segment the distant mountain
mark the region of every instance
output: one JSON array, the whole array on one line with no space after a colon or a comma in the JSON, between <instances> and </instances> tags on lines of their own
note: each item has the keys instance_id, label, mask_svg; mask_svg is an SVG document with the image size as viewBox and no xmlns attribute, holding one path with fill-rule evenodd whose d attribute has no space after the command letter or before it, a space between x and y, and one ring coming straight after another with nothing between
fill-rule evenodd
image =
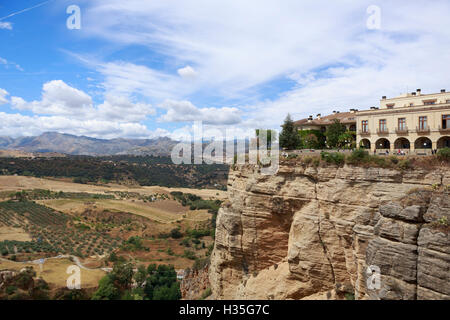
<instances>
[{"instance_id":1,"label":"distant mountain","mask_svg":"<svg viewBox=\"0 0 450 320\"><path fill-rule=\"evenodd\" d=\"M0 137L0 149L15 150L26 152L38 152L40 153L53 152L74 155L89 155L93 156L106 155L121 155L125 154L140 155L150 155L169 156L174 145L178 142L166 137L162 137L154 139L125 139L121 138L115 139L99 139L83 136L78 136L53 132L47 132L35 137L22 137L16 138L4 137Z\"/></svg>"}]
</instances>

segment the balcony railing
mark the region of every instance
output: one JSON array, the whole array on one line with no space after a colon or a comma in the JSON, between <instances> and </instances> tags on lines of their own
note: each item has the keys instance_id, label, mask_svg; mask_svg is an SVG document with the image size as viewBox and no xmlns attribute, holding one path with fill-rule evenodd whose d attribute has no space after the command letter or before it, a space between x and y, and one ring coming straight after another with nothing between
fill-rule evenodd
<instances>
[{"instance_id":1,"label":"balcony railing","mask_svg":"<svg viewBox=\"0 0 450 320\"><path fill-rule=\"evenodd\" d=\"M439 131L442 132L450 132L450 127L444 128L441 126L439 126Z\"/></svg>"},{"instance_id":2,"label":"balcony railing","mask_svg":"<svg viewBox=\"0 0 450 320\"><path fill-rule=\"evenodd\" d=\"M377 134L388 134L389 132L388 128L377 128Z\"/></svg>"},{"instance_id":3,"label":"balcony railing","mask_svg":"<svg viewBox=\"0 0 450 320\"><path fill-rule=\"evenodd\" d=\"M430 133L430 129L427 125L426 127L416 127L416 132L419 133Z\"/></svg>"},{"instance_id":4,"label":"balcony railing","mask_svg":"<svg viewBox=\"0 0 450 320\"><path fill-rule=\"evenodd\" d=\"M370 135L370 131L368 129L366 130L360 130L358 131L359 135Z\"/></svg>"},{"instance_id":5,"label":"balcony railing","mask_svg":"<svg viewBox=\"0 0 450 320\"><path fill-rule=\"evenodd\" d=\"M404 126L402 127L397 127L395 130L396 133L399 134L407 134L408 132L408 127Z\"/></svg>"}]
</instances>

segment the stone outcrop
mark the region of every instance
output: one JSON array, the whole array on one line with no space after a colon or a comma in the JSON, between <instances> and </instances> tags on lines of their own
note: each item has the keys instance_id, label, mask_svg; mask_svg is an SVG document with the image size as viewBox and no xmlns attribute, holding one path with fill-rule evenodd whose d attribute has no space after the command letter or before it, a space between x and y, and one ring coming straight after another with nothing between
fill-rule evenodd
<instances>
[{"instance_id":1,"label":"stone outcrop","mask_svg":"<svg viewBox=\"0 0 450 320\"><path fill-rule=\"evenodd\" d=\"M295 167L281 166L279 172L272 176L261 175L257 166L236 166L230 172L228 186L229 199L220 209L217 220L215 248L212 255L209 276L214 299L336 299L340 298L373 299L450 299L449 285L450 241L447 222L450 218L449 193L442 186L450 183L450 173L448 169L398 171L393 169L350 167ZM368 267L373 265L380 268L380 286L375 289L367 288Z\"/></svg>"},{"instance_id":2,"label":"stone outcrop","mask_svg":"<svg viewBox=\"0 0 450 320\"><path fill-rule=\"evenodd\" d=\"M182 299L191 300L195 300L203 298L202 296L209 287L210 289L209 276L209 266L205 266L203 269L197 270L191 270L186 273L180 285L180 289L182 297Z\"/></svg>"}]
</instances>

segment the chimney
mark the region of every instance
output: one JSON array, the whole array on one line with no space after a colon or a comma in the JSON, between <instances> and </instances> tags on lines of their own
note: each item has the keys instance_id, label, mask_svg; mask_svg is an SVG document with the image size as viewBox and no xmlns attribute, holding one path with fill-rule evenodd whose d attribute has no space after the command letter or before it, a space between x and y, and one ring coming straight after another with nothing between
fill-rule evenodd
<instances>
[{"instance_id":1,"label":"chimney","mask_svg":"<svg viewBox=\"0 0 450 320\"><path fill-rule=\"evenodd\" d=\"M311 114L308 118L308 122L310 123L313 119L313 117Z\"/></svg>"},{"instance_id":2,"label":"chimney","mask_svg":"<svg viewBox=\"0 0 450 320\"><path fill-rule=\"evenodd\" d=\"M441 89L441 93L445 93L446 91L446 89Z\"/></svg>"},{"instance_id":3,"label":"chimney","mask_svg":"<svg viewBox=\"0 0 450 320\"><path fill-rule=\"evenodd\" d=\"M417 91L416 89L417 95L421 95L421 89L417 89Z\"/></svg>"},{"instance_id":4,"label":"chimney","mask_svg":"<svg viewBox=\"0 0 450 320\"><path fill-rule=\"evenodd\" d=\"M319 114L321 113L317 114L317 119L319 119L320 121L321 117L321 114Z\"/></svg>"},{"instance_id":5,"label":"chimney","mask_svg":"<svg viewBox=\"0 0 450 320\"><path fill-rule=\"evenodd\" d=\"M382 100L386 100L387 97L386 96L382 96Z\"/></svg>"},{"instance_id":6,"label":"chimney","mask_svg":"<svg viewBox=\"0 0 450 320\"><path fill-rule=\"evenodd\" d=\"M335 110L334 109L333 114L336 114L337 111Z\"/></svg>"},{"instance_id":7,"label":"chimney","mask_svg":"<svg viewBox=\"0 0 450 320\"><path fill-rule=\"evenodd\" d=\"M416 96L416 92L414 92L410 93L414 96Z\"/></svg>"}]
</instances>

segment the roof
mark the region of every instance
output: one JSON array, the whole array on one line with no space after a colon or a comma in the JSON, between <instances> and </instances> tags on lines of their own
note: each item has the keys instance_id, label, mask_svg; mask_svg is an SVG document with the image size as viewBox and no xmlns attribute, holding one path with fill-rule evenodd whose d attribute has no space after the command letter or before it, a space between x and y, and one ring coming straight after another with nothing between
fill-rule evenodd
<instances>
[{"instance_id":1,"label":"roof","mask_svg":"<svg viewBox=\"0 0 450 320\"><path fill-rule=\"evenodd\" d=\"M333 123L335 119L338 119L341 123L346 124L352 124L356 123L356 120L355 113L349 112L340 112L338 113L334 113L330 115L322 117L319 119L317 118L310 121L308 121L308 118L302 119L294 122L294 125L298 126L303 125L329 125Z\"/></svg>"}]
</instances>

